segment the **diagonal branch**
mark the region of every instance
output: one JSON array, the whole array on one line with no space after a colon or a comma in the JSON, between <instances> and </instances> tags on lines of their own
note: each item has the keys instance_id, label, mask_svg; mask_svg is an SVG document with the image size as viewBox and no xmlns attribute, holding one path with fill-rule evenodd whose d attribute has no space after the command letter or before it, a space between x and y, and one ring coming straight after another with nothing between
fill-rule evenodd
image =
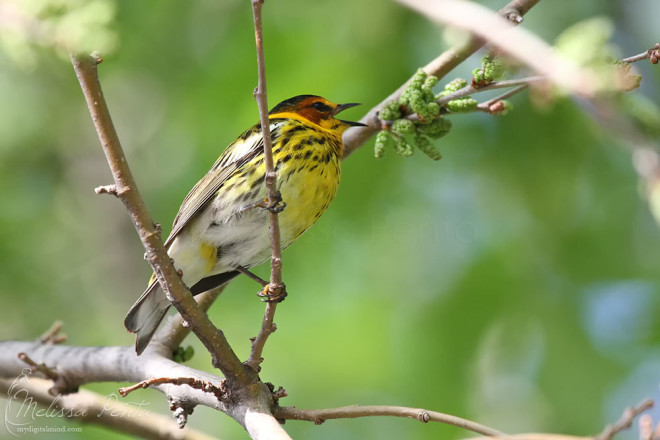
<instances>
[{"instance_id":1,"label":"diagonal branch","mask_svg":"<svg viewBox=\"0 0 660 440\"><path fill-rule=\"evenodd\" d=\"M222 331L216 328L203 311L200 310L187 287L183 283L163 245L159 230L148 212L134 180L109 113L98 77L97 66L102 60L86 56L72 56L72 62L115 182L114 193L125 205L146 251L147 257L162 288L181 315L211 354L214 366L222 371L228 381L249 384L255 381L255 377L249 373L232 350Z\"/></svg>"},{"instance_id":2,"label":"diagonal branch","mask_svg":"<svg viewBox=\"0 0 660 440\"><path fill-rule=\"evenodd\" d=\"M606 427L599 435L594 438L594 440L610 440L617 434L622 431L631 427L633 422L640 414L654 406L654 401L650 399L646 399L636 406L628 408L624 411L620 419L615 423Z\"/></svg>"},{"instance_id":3,"label":"diagonal branch","mask_svg":"<svg viewBox=\"0 0 660 440\"><path fill-rule=\"evenodd\" d=\"M154 336L150 344L154 345L161 344L168 348L169 352L174 352L180 346L191 331L190 326L185 326L184 321L178 313L169 317ZM202 311L206 312L213 303L222 292L225 286L223 286L212 290L204 292L195 296L198 306Z\"/></svg>"},{"instance_id":4,"label":"diagonal branch","mask_svg":"<svg viewBox=\"0 0 660 440\"><path fill-rule=\"evenodd\" d=\"M380 128L380 122L378 118L378 113L388 102L399 99L410 80L409 79L395 91L371 109L360 121L369 126L349 129L344 133L343 139L345 147L344 159L369 140ZM444 52L426 65L423 69L427 74L442 78L459 65L484 45L485 41L472 34L467 41ZM522 23L522 16L541 0L512 0L498 11L498 15L505 18L514 24Z\"/></svg>"},{"instance_id":5,"label":"diagonal branch","mask_svg":"<svg viewBox=\"0 0 660 440\"><path fill-rule=\"evenodd\" d=\"M522 28L513 27L511 23L481 5L463 0L396 0L399 2L423 14L432 20L442 24L460 28L488 41L488 44L494 46L499 50L518 60L538 73L546 77L552 83L576 95L593 99L597 91L592 73L588 70L580 67L555 52L552 47L534 34Z\"/></svg>"}]
</instances>

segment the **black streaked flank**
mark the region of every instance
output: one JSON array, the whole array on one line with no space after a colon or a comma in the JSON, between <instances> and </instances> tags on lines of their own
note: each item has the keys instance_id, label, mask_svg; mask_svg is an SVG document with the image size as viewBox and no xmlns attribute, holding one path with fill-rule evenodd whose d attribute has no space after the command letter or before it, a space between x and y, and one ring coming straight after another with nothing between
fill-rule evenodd
<instances>
[{"instance_id":1,"label":"black streaked flank","mask_svg":"<svg viewBox=\"0 0 660 440\"><path fill-rule=\"evenodd\" d=\"M286 133L282 139L281 144L282 145L286 145L290 142L293 137L293 134L289 133Z\"/></svg>"}]
</instances>

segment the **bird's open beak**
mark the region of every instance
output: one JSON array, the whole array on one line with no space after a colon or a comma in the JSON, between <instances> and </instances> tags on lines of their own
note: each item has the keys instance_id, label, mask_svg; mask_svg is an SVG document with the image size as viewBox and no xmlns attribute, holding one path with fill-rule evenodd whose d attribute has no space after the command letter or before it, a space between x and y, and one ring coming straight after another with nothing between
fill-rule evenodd
<instances>
[{"instance_id":1,"label":"bird's open beak","mask_svg":"<svg viewBox=\"0 0 660 440\"><path fill-rule=\"evenodd\" d=\"M334 115L335 115L346 109L361 105L360 103L349 103L345 104L341 104L337 105L336 110L335 108ZM339 120L342 122L348 125L353 126L365 126L367 125L360 122L347 121L345 120Z\"/></svg>"}]
</instances>

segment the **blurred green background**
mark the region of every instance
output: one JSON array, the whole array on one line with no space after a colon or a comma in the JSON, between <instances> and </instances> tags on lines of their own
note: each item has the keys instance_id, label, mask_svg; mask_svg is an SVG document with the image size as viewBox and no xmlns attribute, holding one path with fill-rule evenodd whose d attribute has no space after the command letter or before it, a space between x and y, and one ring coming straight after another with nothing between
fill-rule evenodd
<instances>
[{"instance_id":1,"label":"blurred green background","mask_svg":"<svg viewBox=\"0 0 660 440\"><path fill-rule=\"evenodd\" d=\"M277 312L278 329L266 347L262 378L289 391L282 404L314 409L360 403L423 407L469 418L510 433L530 431L584 435L596 433L643 397L657 397L660 374L660 234L645 201L628 152L571 99L537 109L525 93L514 98L515 110L506 117L453 116L454 130L437 144L445 157L436 163L418 153L408 160L390 153L380 162L373 157L373 140L344 162L343 181L336 201L315 227L284 254L284 276L290 295ZM71 345L126 345L134 342L123 326L123 316L146 285L150 273L139 240L120 201L107 196L96 196L92 188L112 181L71 65L48 50L38 50L31 59L0 51L0 287L4 315L0 327L2 339L34 339L56 320L63 320ZM111 29L116 32L117 46L99 68L106 97L137 182L155 219L168 231L182 199L227 144L259 118L252 94L257 78L250 1L134 2L116 1ZM446 47L443 30L388 0L269 0L264 7L265 41L270 105L297 94L316 93L336 102L363 102L345 115L355 120ZM626 57L644 51L659 39L657 0L553 2L545 0L529 13L523 25L549 42L574 22L598 15L608 16L616 26L614 41ZM375 418L326 422L323 426L291 421L285 425L294 438L317 439L361 438L414 439L457 438L471 434L454 428L399 419ZM263 312L255 283L241 278L230 286L211 309L211 319L223 329L241 358L246 358ZM235 421L206 408L197 408L188 425L223 439L248 438ZM660 69L644 62L641 94L659 101ZM168 413L163 395L149 390L133 393L127 401L151 400L151 407ZM211 362L197 340L188 338L198 353L188 365L209 370ZM108 438L106 429L84 425L83 432L66 438ZM88 387L105 394L117 391L118 384L101 384ZM474 57L457 74L465 75L480 62ZM493 9L504 5L504 0L482 2ZM266 277L267 266L256 271Z\"/></svg>"}]
</instances>

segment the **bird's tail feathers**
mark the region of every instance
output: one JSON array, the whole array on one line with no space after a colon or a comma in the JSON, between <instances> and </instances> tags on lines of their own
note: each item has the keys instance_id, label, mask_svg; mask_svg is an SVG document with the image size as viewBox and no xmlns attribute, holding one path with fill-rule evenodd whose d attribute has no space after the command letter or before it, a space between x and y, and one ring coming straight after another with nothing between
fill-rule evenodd
<instances>
[{"instance_id":1,"label":"bird's tail feathers","mask_svg":"<svg viewBox=\"0 0 660 440\"><path fill-rule=\"evenodd\" d=\"M147 289L131 308L126 317L124 323L127 329L131 332L137 334L136 341L136 351L139 356L147 346L167 312L171 304L162 290L157 281L152 281Z\"/></svg>"}]
</instances>

